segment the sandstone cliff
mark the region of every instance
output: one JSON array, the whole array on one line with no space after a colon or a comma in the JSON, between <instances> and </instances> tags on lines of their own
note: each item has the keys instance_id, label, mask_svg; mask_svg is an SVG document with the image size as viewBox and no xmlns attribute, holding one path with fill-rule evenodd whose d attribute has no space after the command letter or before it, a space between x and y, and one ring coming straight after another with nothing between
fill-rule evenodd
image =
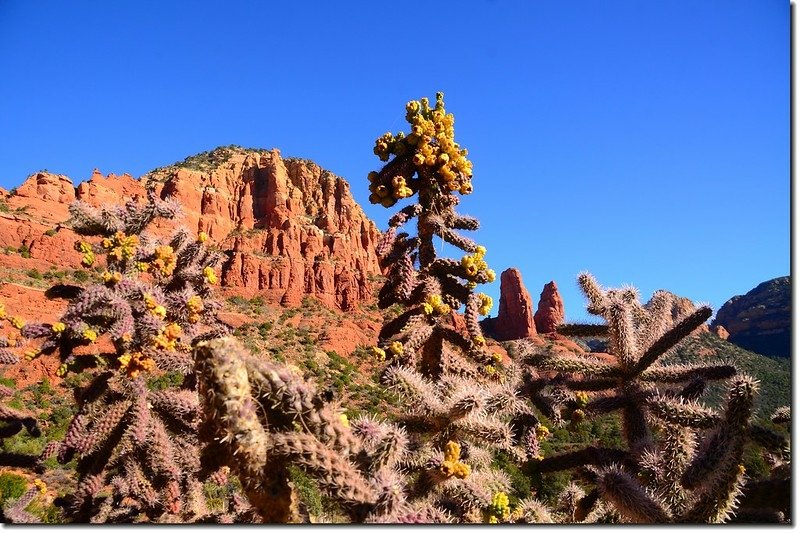
<instances>
[{"instance_id":1,"label":"sandstone cliff","mask_svg":"<svg viewBox=\"0 0 800 533\"><path fill-rule=\"evenodd\" d=\"M765 281L744 295L734 296L721 307L712 323L712 327L721 326L729 333L728 340L741 347L765 355L783 357L789 357L791 353L791 283L789 275Z\"/></svg>"},{"instance_id":2,"label":"sandstone cliff","mask_svg":"<svg viewBox=\"0 0 800 533\"><path fill-rule=\"evenodd\" d=\"M76 238L62 223L66 221L68 204L77 199L94 205L117 204L129 198L145 198L144 181L155 180L160 197L175 197L183 206L183 217L173 222L160 222L158 231L168 232L179 224L195 231L204 231L230 256L222 270L222 284L227 293L250 297L260 294L267 302L297 305L305 295L313 296L329 306L347 310L371 298L370 276L381 273L374 250L380 232L353 199L347 182L309 161L282 158L278 150L253 150L225 147L191 157L180 163L152 171L139 180L129 175L103 175L96 170L90 179L75 187L68 177L41 172L30 176L14 193L3 195L5 212L0 213L0 247L25 248L33 259L61 267L78 265L81 256L71 248ZM0 265L13 258L0 255Z\"/></svg>"}]
</instances>

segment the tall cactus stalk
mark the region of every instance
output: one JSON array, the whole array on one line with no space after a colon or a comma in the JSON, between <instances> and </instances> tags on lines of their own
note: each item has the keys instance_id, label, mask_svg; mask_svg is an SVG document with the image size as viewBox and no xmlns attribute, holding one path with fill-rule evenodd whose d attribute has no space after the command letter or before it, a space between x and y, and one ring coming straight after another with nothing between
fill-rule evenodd
<instances>
[{"instance_id":1,"label":"tall cactus stalk","mask_svg":"<svg viewBox=\"0 0 800 533\"><path fill-rule=\"evenodd\" d=\"M550 394L550 411L566 410L582 416L619 412L627 448L623 449L589 448L543 458L537 467L542 473L576 468L583 480L595 486L601 499L612 505L625 522L667 522L714 523L728 521L734 516L746 477L742 461L745 442L757 435L764 435L761 441L778 450L785 445L785 439L751 421L753 401L759 384L747 376L739 375L732 365L663 366L658 359L712 315L710 308L702 306L676 317L672 316L674 296L659 290L647 304L640 304L636 291L630 287L606 290L600 287L591 275L583 273L578 282L589 300L588 311L607 320L608 351L617 361L612 363L589 357L559 357L531 348L527 352L527 363L551 377L528 386L528 392L539 393L544 389L558 389L560 394ZM721 413L697 401L710 380L730 380L727 404ZM599 332L597 326L570 325L564 329L574 333L584 331Z\"/></svg>"}]
</instances>

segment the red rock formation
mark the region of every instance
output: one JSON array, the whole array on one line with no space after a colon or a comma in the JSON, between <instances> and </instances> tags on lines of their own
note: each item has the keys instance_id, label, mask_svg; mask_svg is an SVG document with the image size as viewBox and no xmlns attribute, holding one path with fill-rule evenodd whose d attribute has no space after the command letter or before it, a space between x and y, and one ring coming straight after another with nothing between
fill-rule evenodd
<instances>
[{"instance_id":1,"label":"red rock formation","mask_svg":"<svg viewBox=\"0 0 800 533\"><path fill-rule=\"evenodd\" d=\"M50 231L68 218L68 205L76 198L93 205L117 204L125 200L145 197L144 179L157 180L156 190L162 198L173 197L183 205L182 217L175 221L161 221L156 226L155 232L166 234L178 225L187 226L193 231L204 231L231 256L223 267L221 282L227 293L249 297L260 295L269 302L297 306L305 295L312 295L329 306L348 310L373 297L369 277L380 272L374 248L380 233L351 196L347 182L311 162L294 159L282 159L278 150L265 151L222 148L187 159L181 164L155 170L139 181L126 174L104 176L98 171L75 189L67 177L40 172L28 178L15 194L3 198L10 210L0 214L0 246L20 247L23 243L31 249L31 255L60 266L77 266L81 258L72 248L76 236L66 228Z\"/></svg>"},{"instance_id":2,"label":"red rock formation","mask_svg":"<svg viewBox=\"0 0 800 533\"><path fill-rule=\"evenodd\" d=\"M515 268L511 268L504 271L501 275L501 283L499 309L497 318L493 321L492 328L494 338L498 340L511 340L535 336L537 332L532 309L532 300L522 281L521 273Z\"/></svg>"},{"instance_id":3,"label":"red rock formation","mask_svg":"<svg viewBox=\"0 0 800 533\"><path fill-rule=\"evenodd\" d=\"M710 328L711 333L715 334L720 338L724 340L728 339L730 335L728 331L721 325L715 325Z\"/></svg>"},{"instance_id":4,"label":"red rock formation","mask_svg":"<svg viewBox=\"0 0 800 533\"><path fill-rule=\"evenodd\" d=\"M556 332L556 327L564 323L564 304L554 280L544 286L534 318L536 329L539 333L552 333Z\"/></svg>"},{"instance_id":5,"label":"red rock formation","mask_svg":"<svg viewBox=\"0 0 800 533\"><path fill-rule=\"evenodd\" d=\"M691 299L674 295L675 298L672 309L672 316L673 320L677 320L681 317L684 317L691 313L696 307L694 303ZM707 323L704 323L692 332L692 335L697 335L705 332L709 332L709 327Z\"/></svg>"},{"instance_id":6,"label":"red rock formation","mask_svg":"<svg viewBox=\"0 0 800 533\"><path fill-rule=\"evenodd\" d=\"M724 327L730 334L729 341L745 349L768 356L791 357L792 300L791 279L789 275L766 281L744 294L735 296L728 300L718 311L712 325Z\"/></svg>"}]
</instances>

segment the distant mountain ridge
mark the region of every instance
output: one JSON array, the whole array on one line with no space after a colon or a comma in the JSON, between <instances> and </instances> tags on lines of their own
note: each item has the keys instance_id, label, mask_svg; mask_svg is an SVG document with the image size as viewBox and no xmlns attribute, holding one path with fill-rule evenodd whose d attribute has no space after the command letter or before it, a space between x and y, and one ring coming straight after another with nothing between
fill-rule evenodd
<instances>
[{"instance_id":1,"label":"distant mountain ridge","mask_svg":"<svg viewBox=\"0 0 800 533\"><path fill-rule=\"evenodd\" d=\"M730 333L729 341L745 349L767 356L787 358L791 356L791 283L790 276L783 276L762 283L744 295L738 295L731 298L721 307L711 326L721 325Z\"/></svg>"}]
</instances>

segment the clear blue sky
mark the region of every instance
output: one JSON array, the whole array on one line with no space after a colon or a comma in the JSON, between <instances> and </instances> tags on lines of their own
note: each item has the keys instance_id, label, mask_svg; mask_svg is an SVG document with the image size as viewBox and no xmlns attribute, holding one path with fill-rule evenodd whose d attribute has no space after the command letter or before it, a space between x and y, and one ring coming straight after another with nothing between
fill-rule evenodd
<instances>
[{"instance_id":1,"label":"clear blue sky","mask_svg":"<svg viewBox=\"0 0 800 533\"><path fill-rule=\"evenodd\" d=\"M456 137L473 159L475 193L462 202L462 211L480 217L483 226L476 236L488 249L487 259L498 272L516 265L536 302L544 282L558 281L570 320L587 316L574 278L582 269L592 271L604 285L634 284L647 296L660 287L719 308L732 295L744 293L762 281L789 273L789 3L776 0L691 0L582 2L507 0L415 4L391 2L37 2L0 0L0 185L10 188L43 167L81 182L96 167L105 172L140 174L216 146L229 144L280 149L284 155L308 158L349 180L355 197L383 230L390 211L368 204L366 174L380 165L371 148L377 135L404 127L404 103L443 90L447 107L456 117ZM499 281L487 290L497 298Z\"/></svg>"}]
</instances>

